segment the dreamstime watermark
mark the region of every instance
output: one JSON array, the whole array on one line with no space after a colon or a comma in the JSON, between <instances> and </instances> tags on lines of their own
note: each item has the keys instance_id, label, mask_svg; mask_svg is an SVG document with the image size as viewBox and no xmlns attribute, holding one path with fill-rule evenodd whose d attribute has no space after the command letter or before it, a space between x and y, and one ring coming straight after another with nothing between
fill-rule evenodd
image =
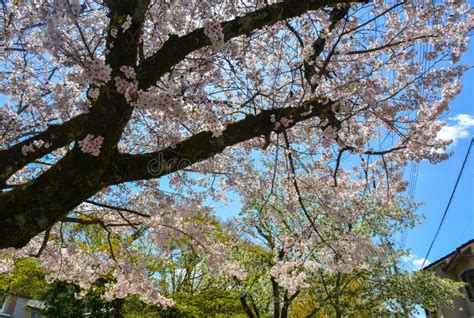
<instances>
[{"instance_id":1,"label":"dreamstime watermark","mask_svg":"<svg viewBox=\"0 0 474 318\"><path fill-rule=\"evenodd\" d=\"M147 165L147 171L150 175L155 176L159 176L167 174L173 172L181 170L191 165L193 163L188 159L179 159L175 158L165 159L163 153L159 153L157 157L150 160Z\"/></svg>"}]
</instances>

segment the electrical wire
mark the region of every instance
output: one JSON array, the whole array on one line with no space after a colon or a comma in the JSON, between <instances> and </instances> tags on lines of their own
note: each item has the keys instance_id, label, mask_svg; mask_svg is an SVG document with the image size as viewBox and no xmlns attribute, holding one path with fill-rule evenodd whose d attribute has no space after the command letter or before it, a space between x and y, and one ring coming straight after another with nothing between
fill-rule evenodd
<instances>
[{"instance_id":1,"label":"electrical wire","mask_svg":"<svg viewBox=\"0 0 474 318\"><path fill-rule=\"evenodd\" d=\"M450 206L455 193L459 182L463 172L464 168L469 157L470 152L473 144L474 144L474 138L472 138L466 154L455 184L447 205L440 223L438 227L434 237L430 245L427 253L423 261L421 268L422 270L428 257L431 251L439 233L445 220Z\"/></svg>"}]
</instances>

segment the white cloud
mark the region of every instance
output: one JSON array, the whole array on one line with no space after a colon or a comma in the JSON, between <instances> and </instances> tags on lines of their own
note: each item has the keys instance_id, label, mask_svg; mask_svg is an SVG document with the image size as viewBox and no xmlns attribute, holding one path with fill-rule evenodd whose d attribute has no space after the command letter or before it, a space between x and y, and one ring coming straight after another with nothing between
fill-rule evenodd
<instances>
[{"instance_id":1,"label":"white cloud","mask_svg":"<svg viewBox=\"0 0 474 318\"><path fill-rule=\"evenodd\" d=\"M423 264L423 262L425 266L426 264L426 266L430 264L429 260L428 260L424 258L414 258L412 261L412 265L417 268L420 268Z\"/></svg>"},{"instance_id":2,"label":"white cloud","mask_svg":"<svg viewBox=\"0 0 474 318\"><path fill-rule=\"evenodd\" d=\"M474 117L468 114L459 114L454 118L458 120L461 126L470 127L474 126Z\"/></svg>"},{"instance_id":3,"label":"white cloud","mask_svg":"<svg viewBox=\"0 0 474 318\"><path fill-rule=\"evenodd\" d=\"M452 140L454 145L458 140L470 137L472 134L470 129L474 127L474 117L468 114L459 114L455 117L448 119L454 124L450 125L447 125L441 128L437 135L437 138L445 140Z\"/></svg>"},{"instance_id":4,"label":"white cloud","mask_svg":"<svg viewBox=\"0 0 474 318\"><path fill-rule=\"evenodd\" d=\"M424 258L420 258L414 254L410 254L401 258L401 261L406 265L407 269L415 271L420 270L423 264L423 262L425 267L429 265L430 261Z\"/></svg>"}]
</instances>

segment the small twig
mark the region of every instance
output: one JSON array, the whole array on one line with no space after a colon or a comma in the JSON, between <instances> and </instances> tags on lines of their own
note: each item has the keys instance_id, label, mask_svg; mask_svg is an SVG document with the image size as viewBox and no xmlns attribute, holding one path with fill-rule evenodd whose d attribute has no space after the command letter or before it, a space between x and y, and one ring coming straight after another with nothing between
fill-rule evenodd
<instances>
[{"instance_id":1,"label":"small twig","mask_svg":"<svg viewBox=\"0 0 474 318\"><path fill-rule=\"evenodd\" d=\"M118 207L90 200L89 200L84 201L84 202L101 207L106 208L112 209L118 211L122 211L148 218L150 217L150 215L139 212L135 210L133 210L126 208Z\"/></svg>"},{"instance_id":2,"label":"small twig","mask_svg":"<svg viewBox=\"0 0 474 318\"><path fill-rule=\"evenodd\" d=\"M290 166L293 176L293 184L297 193L298 199L298 201L305 215L309 222L310 222L311 226L316 233L324 244L325 244L330 248L331 248L336 255L340 255L339 254L325 239L319 231L316 226L314 222L306 208L302 199L301 193L296 179L296 171L293 160L290 146L286 130L283 130L283 133L285 142L288 152L288 157Z\"/></svg>"},{"instance_id":3,"label":"small twig","mask_svg":"<svg viewBox=\"0 0 474 318\"><path fill-rule=\"evenodd\" d=\"M338 155L336 163L336 165L333 176L334 182L334 187L337 187L337 173L340 166L340 162L343 154L346 150L350 150L349 149L348 147L343 147L345 148L340 149Z\"/></svg>"}]
</instances>

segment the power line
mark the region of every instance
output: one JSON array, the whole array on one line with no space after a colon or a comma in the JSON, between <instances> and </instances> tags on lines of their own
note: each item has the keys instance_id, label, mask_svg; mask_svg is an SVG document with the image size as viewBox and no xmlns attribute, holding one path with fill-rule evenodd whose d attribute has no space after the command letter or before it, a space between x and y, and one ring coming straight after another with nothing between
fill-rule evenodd
<instances>
[{"instance_id":1,"label":"power line","mask_svg":"<svg viewBox=\"0 0 474 318\"><path fill-rule=\"evenodd\" d=\"M411 161L410 166L409 177L408 196L410 200L414 200L415 196L418 176L419 163L417 162ZM432 46L429 44L421 42L419 45L418 59L418 63L422 69L423 75L431 65L426 59L425 54L427 52L432 52L433 50ZM405 248L406 243L408 234L408 228L401 229L400 238L400 244L402 248ZM426 98L427 93L424 87L425 86L421 86L421 95ZM432 20L430 19L428 24L432 25Z\"/></svg>"},{"instance_id":2,"label":"power line","mask_svg":"<svg viewBox=\"0 0 474 318\"><path fill-rule=\"evenodd\" d=\"M472 146L474 143L474 138L472 138L466 154L455 184L447 205L442 218L435 235L431 243L427 253L424 259L422 264L421 269L423 268L428 257L439 233L446 217L451 203L457 188L459 182L463 172L464 168L469 156Z\"/></svg>"}]
</instances>

